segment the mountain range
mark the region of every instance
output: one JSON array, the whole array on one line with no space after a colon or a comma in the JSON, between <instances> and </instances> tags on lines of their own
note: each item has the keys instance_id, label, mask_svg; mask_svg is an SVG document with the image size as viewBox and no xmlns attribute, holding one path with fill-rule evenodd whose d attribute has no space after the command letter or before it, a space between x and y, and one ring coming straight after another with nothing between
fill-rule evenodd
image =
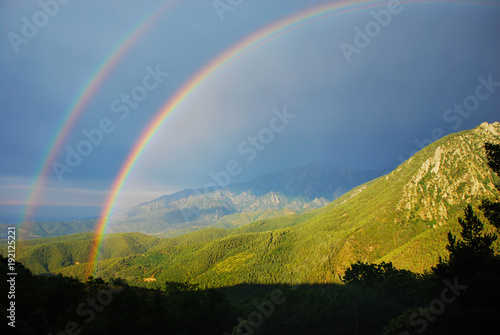
<instances>
[{"instance_id":1,"label":"mountain range","mask_svg":"<svg viewBox=\"0 0 500 335\"><path fill-rule=\"evenodd\" d=\"M446 256L447 233L451 231L456 235L459 229L457 221L467 204L477 205L485 198L499 199L495 186L500 180L488 167L484 149L484 142L500 143L500 123L483 123L479 127L447 136L427 146L393 171L363 184L335 199L337 187L326 187L308 182L294 188L283 187L280 192L289 196L302 193L302 199L311 200L331 197L332 202L320 208L290 215L264 219L230 228L208 228L166 239L135 233L110 234L105 241L98 265L98 275L104 279L118 275L135 285L152 287L168 280L203 284L213 288L243 283L337 283L349 265L357 261L370 262L392 262L396 267L422 273ZM19 260L36 273L58 273L83 279L94 234L77 234L68 236L19 242L21 251ZM156 207L161 208L181 201L197 208L210 208L201 206L207 194L197 195L191 193L168 196L140 206L128 215L131 220ZM216 202L220 208L236 208L237 202L228 202L224 195L237 194L239 186L216 191ZM257 199L268 194L265 187L279 188L264 180L244 189ZM291 177L286 177L287 173L279 174L281 179L296 185L301 173L290 173ZM320 175L323 169L314 165L302 169L310 175ZM350 180L350 173L346 169L341 180ZM264 201L261 208L255 204L255 209L269 209ZM310 197L304 197L304 190L308 190ZM281 203L270 198L269 203ZM498 240L494 247L499 251ZM486 230L494 231L487 224Z\"/></svg>"},{"instance_id":2,"label":"mountain range","mask_svg":"<svg viewBox=\"0 0 500 335\"><path fill-rule=\"evenodd\" d=\"M268 174L255 178L249 182L230 185L223 188L208 191L201 189L189 189L169 195L163 196L112 216L108 228L108 232L139 232L147 234L156 234L176 230L182 232L189 228L196 229L204 227L224 227L229 228L255 221L254 218L265 219L300 212L322 207L353 188L370 180L382 173L375 171L367 171L357 172L351 169L317 164L311 164L306 166Z\"/></svg>"},{"instance_id":3,"label":"mountain range","mask_svg":"<svg viewBox=\"0 0 500 335\"><path fill-rule=\"evenodd\" d=\"M358 172L351 169L317 164L310 164L306 166L263 175L248 182L230 185L226 187L207 190L203 189L189 189L166 195L115 214L110 217L107 233L136 232L164 237L170 237L208 227L218 227L231 228L258 220L304 212L324 206L353 188L382 174L378 171L364 171ZM20 234L25 238L35 238L52 237L84 232L94 232L97 218L69 221L32 222L24 225L25 229Z\"/></svg>"}]
</instances>

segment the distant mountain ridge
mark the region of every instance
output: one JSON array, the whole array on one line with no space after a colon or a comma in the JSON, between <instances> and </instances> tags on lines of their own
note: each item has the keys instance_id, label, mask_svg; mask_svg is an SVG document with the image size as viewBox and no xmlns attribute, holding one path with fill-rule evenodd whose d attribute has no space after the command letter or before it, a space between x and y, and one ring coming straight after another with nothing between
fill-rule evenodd
<instances>
[{"instance_id":1,"label":"distant mountain ridge","mask_svg":"<svg viewBox=\"0 0 500 335\"><path fill-rule=\"evenodd\" d=\"M265 219L302 212L322 207L353 188L379 176L382 172L372 171L357 172L351 169L313 163L306 166L280 171L259 176L248 182L234 184L208 192L203 189L187 189L152 200L115 214L111 216L107 232L111 233L122 232L138 232L163 236L172 236L211 226L229 228L250 222L251 218ZM52 237L94 231L97 219L92 218L83 220L63 221L32 222L23 226L22 236L26 238L37 238Z\"/></svg>"},{"instance_id":2,"label":"distant mountain ridge","mask_svg":"<svg viewBox=\"0 0 500 335\"><path fill-rule=\"evenodd\" d=\"M190 189L181 191L170 195L163 196L112 216L108 228L108 232L128 232L135 231L150 234L154 234L170 229L183 229L196 226L204 227L216 223L227 216L239 213L264 212L272 209L278 212L269 212L268 218L277 216L284 210L302 211L322 207L351 189L376 177L381 173L373 171L357 172L350 169L312 163L306 166L263 175L245 183L234 184L209 192L202 189L194 190Z\"/></svg>"},{"instance_id":3,"label":"distant mountain ridge","mask_svg":"<svg viewBox=\"0 0 500 335\"><path fill-rule=\"evenodd\" d=\"M264 175L256 178L249 182L231 185L227 188L234 192L250 191L257 196L261 196L271 192L280 193L287 197L304 197L305 199L312 200L318 198L324 198L331 202L354 187L380 176L382 173L378 171L363 171L357 172L352 169L323 164L312 163L304 167L294 168Z\"/></svg>"}]
</instances>

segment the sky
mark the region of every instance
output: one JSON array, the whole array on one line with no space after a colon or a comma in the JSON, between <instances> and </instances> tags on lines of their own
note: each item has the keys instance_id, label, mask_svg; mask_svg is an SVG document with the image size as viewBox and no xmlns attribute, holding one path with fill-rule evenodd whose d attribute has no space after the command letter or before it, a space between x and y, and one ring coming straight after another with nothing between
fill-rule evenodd
<instances>
[{"instance_id":1,"label":"sky","mask_svg":"<svg viewBox=\"0 0 500 335\"><path fill-rule=\"evenodd\" d=\"M500 1L370 1L370 7L353 0L349 2L357 11L325 17L268 41L212 75L166 118L140 155L121 190L115 209L120 210L182 189L201 187L215 180L225 183L246 181L260 175L316 162L360 170L391 170L429 143L448 134L475 127L482 123L500 121L500 57ZM333 4L339 1L261 0L192 0L186 1L128 0L86 1L52 0L30 1L0 0L0 223L15 223L22 219L33 220L75 219L99 215L115 180L129 153L153 119L181 88L227 50L270 25L317 6ZM73 124L65 121L84 91L87 95ZM41 167L48 164L46 176L40 176ZM60 149L54 150L54 139L59 139ZM23 216L28 207L32 211L28 218Z\"/></svg>"}]
</instances>

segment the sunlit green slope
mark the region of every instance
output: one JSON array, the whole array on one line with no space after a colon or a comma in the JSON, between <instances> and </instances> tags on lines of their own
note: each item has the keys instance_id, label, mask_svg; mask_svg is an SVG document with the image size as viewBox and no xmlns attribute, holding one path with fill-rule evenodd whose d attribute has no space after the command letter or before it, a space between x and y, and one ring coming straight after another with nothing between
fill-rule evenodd
<instances>
[{"instance_id":1,"label":"sunlit green slope","mask_svg":"<svg viewBox=\"0 0 500 335\"><path fill-rule=\"evenodd\" d=\"M196 282L211 286L221 286L244 282L263 283L336 282L350 264L358 260L374 262L391 260L396 266L422 272L436 263L439 256L445 254L446 233L457 228L457 218L467 203L478 204L482 198L498 196L493 184L499 180L487 167L483 146L486 141L500 143L500 123L484 124L477 128L448 136L428 146L389 174L356 188L330 204L316 211L255 222L235 229L207 229L169 239L148 240L140 250L113 254L113 242L107 242L97 275L105 278L120 276L137 285L154 286L167 280ZM82 278L86 266L81 260L79 264L65 263L57 272ZM34 263L32 254L26 253L19 258L29 266ZM58 266L36 265L49 270ZM81 241L71 241L68 245L85 243ZM118 235L122 241L130 235Z\"/></svg>"}]
</instances>

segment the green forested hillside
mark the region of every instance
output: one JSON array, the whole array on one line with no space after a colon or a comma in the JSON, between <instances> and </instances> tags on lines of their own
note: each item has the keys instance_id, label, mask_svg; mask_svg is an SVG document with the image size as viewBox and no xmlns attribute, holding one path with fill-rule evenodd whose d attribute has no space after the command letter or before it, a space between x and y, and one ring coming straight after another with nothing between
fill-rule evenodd
<instances>
[{"instance_id":1,"label":"green forested hillside","mask_svg":"<svg viewBox=\"0 0 500 335\"><path fill-rule=\"evenodd\" d=\"M117 273L136 285L153 286L165 280L186 281L216 287L241 283L336 283L351 264L357 261L370 262L390 261L398 267L421 273L436 264L440 256L445 256L446 233L458 231L457 219L467 203L477 206L484 197L496 197L498 193L494 185L499 179L487 166L484 145L486 141L500 143L500 124L496 123L492 125L484 124L477 128L448 136L427 147L389 174L359 187L321 209L303 214L258 221L235 229L207 229L165 240L160 240L138 235L133 239L126 234L111 235L104 247L99 264L99 276L109 278ZM43 248L33 246L21 255L20 260L37 273L56 270L66 275L84 278L85 247L90 245L89 241L82 240L65 243L47 243L48 253L44 257ZM51 261L40 262L33 259L47 259Z\"/></svg>"},{"instance_id":2,"label":"green forested hillside","mask_svg":"<svg viewBox=\"0 0 500 335\"><path fill-rule=\"evenodd\" d=\"M137 233L110 234L105 238L95 277L86 278L88 254L96 236L90 233L19 242L16 246L17 259L36 274L59 273L58 276L34 276L20 264L16 264L18 299L17 327L24 333L75 331L91 334L133 333L218 334L421 334L481 334L491 330L498 314L500 267L498 236L500 208L500 124L496 123L449 136L431 145L389 174L357 188L329 205L315 211L253 222L234 229L210 228L167 239L162 239ZM9 292L9 280L1 280L2 291ZM8 273L7 259L2 257L2 273ZM2 316L8 317L6 305L1 303Z\"/></svg>"},{"instance_id":3,"label":"green forested hillside","mask_svg":"<svg viewBox=\"0 0 500 335\"><path fill-rule=\"evenodd\" d=\"M59 269L77 264L84 264L88 262L89 257L92 245L95 238L95 234L89 233L82 233L67 236L30 240L18 241L16 247L18 251L18 260L35 273L39 274L46 273L56 273ZM137 233L130 233L128 234L113 234L106 237L101 255L102 259L122 257L133 255L144 252L161 242L160 239Z\"/></svg>"}]
</instances>

